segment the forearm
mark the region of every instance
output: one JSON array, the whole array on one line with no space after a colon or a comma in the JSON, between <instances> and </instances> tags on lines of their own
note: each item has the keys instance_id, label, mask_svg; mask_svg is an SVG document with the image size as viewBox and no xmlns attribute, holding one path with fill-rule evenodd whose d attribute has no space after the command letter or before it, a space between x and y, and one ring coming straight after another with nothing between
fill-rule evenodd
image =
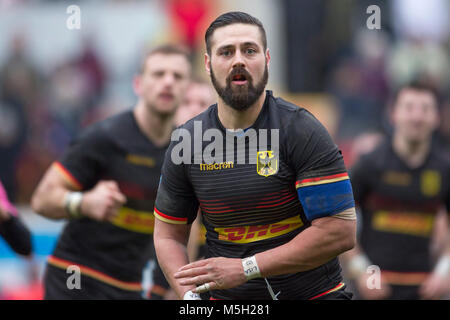
<instances>
[{"instance_id":1,"label":"forearm","mask_svg":"<svg viewBox=\"0 0 450 320\"><path fill-rule=\"evenodd\" d=\"M60 219L69 218L69 215L65 208L65 198L67 193L77 190L77 188L66 181L55 167L56 166L51 166L42 178L32 196L31 203L32 209L37 213L48 218L55 219Z\"/></svg>"},{"instance_id":2,"label":"forearm","mask_svg":"<svg viewBox=\"0 0 450 320\"><path fill-rule=\"evenodd\" d=\"M188 257L187 253L186 246L174 240L168 239L162 239L155 242L155 247L157 254L158 261L170 285L174 290L180 299L182 299L185 292L196 287L194 286L182 286L175 280L174 275L178 270L180 268L188 263Z\"/></svg>"},{"instance_id":3,"label":"forearm","mask_svg":"<svg viewBox=\"0 0 450 320\"><path fill-rule=\"evenodd\" d=\"M174 274L178 271L178 269L185 265L189 262L187 250L187 244L189 232L188 229L182 230L183 227L179 226L172 226L155 219L154 243L158 261L163 272L170 285L181 300L186 292L194 288L194 285L183 286L174 278Z\"/></svg>"},{"instance_id":4,"label":"forearm","mask_svg":"<svg viewBox=\"0 0 450 320\"><path fill-rule=\"evenodd\" d=\"M317 221L299 234L289 242L276 248L256 254L256 259L262 276L272 276L290 273L300 272L310 270L320 266L344 252L353 248L355 241L355 221L351 221L329 217L316 220L323 220ZM333 224L331 227L329 221Z\"/></svg>"},{"instance_id":5,"label":"forearm","mask_svg":"<svg viewBox=\"0 0 450 320\"><path fill-rule=\"evenodd\" d=\"M69 217L69 216L65 208L65 194L71 190L60 187L55 186L51 187L43 188L38 188L33 195L31 203L32 209L37 213L48 218L55 219L64 219Z\"/></svg>"}]
</instances>

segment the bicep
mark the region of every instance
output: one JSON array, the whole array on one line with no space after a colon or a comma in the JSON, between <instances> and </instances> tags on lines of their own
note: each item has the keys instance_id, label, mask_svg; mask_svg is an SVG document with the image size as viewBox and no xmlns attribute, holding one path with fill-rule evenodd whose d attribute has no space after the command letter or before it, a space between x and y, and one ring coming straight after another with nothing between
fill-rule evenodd
<instances>
[{"instance_id":1,"label":"bicep","mask_svg":"<svg viewBox=\"0 0 450 320\"><path fill-rule=\"evenodd\" d=\"M54 163L45 173L35 190L32 196L31 205L35 212L42 214L59 211L64 207L64 197L66 192L78 190L77 186L66 179Z\"/></svg>"},{"instance_id":2,"label":"bicep","mask_svg":"<svg viewBox=\"0 0 450 320\"><path fill-rule=\"evenodd\" d=\"M41 197L51 197L53 192L58 191L72 191L79 190L78 186L65 177L61 170L55 162L50 167L45 173L38 185L34 194L34 196Z\"/></svg>"},{"instance_id":3,"label":"bicep","mask_svg":"<svg viewBox=\"0 0 450 320\"><path fill-rule=\"evenodd\" d=\"M159 241L169 240L173 240L179 243L183 244L187 244L191 227L191 224L174 224L163 221L157 218L155 221L154 234L155 246Z\"/></svg>"},{"instance_id":4,"label":"bicep","mask_svg":"<svg viewBox=\"0 0 450 320\"><path fill-rule=\"evenodd\" d=\"M333 216L328 217L324 217L316 219L311 222L311 226L313 226L320 229L330 233L331 234L337 234L335 233L343 234L347 234L353 236L356 230L356 219L344 219L339 217Z\"/></svg>"}]
</instances>

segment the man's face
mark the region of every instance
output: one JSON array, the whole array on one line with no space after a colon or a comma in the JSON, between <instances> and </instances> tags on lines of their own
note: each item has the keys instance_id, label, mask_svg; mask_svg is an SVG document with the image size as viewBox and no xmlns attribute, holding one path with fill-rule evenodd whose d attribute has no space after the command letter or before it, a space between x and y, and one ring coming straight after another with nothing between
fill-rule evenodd
<instances>
[{"instance_id":1,"label":"man's face","mask_svg":"<svg viewBox=\"0 0 450 320\"><path fill-rule=\"evenodd\" d=\"M258 27L254 25L244 24L238 23L219 28L215 30L211 37L211 55L205 54L205 66L211 77L211 80L217 92L224 102L231 107L237 110L244 110L254 104L264 91L268 78L268 67L270 60L270 55L268 50L265 51L262 42L261 33Z\"/></svg>"},{"instance_id":2,"label":"man's face","mask_svg":"<svg viewBox=\"0 0 450 320\"><path fill-rule=\"evenodd\" d=\"M429 138L438 125L438 112L435 99L432 93L424 90L420 90L409 88L405 88L399 93L396 104L394 106L392 114L392 119L395 127L395 131L410 142L422 142Z\"/></svg>"},{"instance_id":3,"label":"man's face","mask_svg":"<svg viewBox=\"0 0 450 320\"><path fill-rule=\"evenodd\" d=\"M135 90L138 95L144 102L147 107L158 114L167 115L173 114L180 103L189 82L189 77L191 70L190 64L184 56L179 54L167 54L157 53L148 57L145 63L145 67L141 74L135 79Z\"/></svg>"},{"instance_id":4,"label":"man's face","mask_svg":"<svg viewBox=\"0 0 450 320\"><path fill-rule=\"evenodd\" d=\"M190 119L196 116L207 109L210 105L214 103L215 98L215 94L213 88L208 84L192 82L188 87L183 99L178 110L176 114L176 121L177 125L181 125Z\"/></svg>"}]
</instances>

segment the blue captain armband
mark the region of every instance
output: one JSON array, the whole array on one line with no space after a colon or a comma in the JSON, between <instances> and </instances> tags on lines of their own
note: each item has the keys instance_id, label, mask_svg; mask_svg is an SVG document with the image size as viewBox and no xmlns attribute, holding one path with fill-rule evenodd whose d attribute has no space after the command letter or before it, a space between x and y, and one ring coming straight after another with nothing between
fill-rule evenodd
<instances>
[{"instance_id":1,"label":"blue captain armband","mask_svg":"<svg viewBox=\"0 0 450 320\"><path fill-rule=\"evenodd\" d=\"M343 173L321 177L303 179L296 182L296 186L299 199L301 203L307 219L311 221L318 218L335 215L345 210L355 206L351 183L347 173Z\"/></svg>"}]
</instances>

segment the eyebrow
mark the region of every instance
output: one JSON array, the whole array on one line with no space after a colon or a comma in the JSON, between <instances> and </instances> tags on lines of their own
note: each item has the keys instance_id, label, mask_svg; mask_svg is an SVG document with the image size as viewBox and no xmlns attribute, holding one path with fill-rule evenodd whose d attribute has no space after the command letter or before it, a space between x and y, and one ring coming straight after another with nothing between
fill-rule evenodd
<instances>
[{"instance_id":1,"label":"eyebrow","mask_svg":"<svg viewBox=\"0 0 450 320\"><path fill-rule=\"evenodd\" d=\"M255 46L259 48L259 46L256 42L248 41L243 43L239 46L242 47ZM225 45L218 48L216 52L219 51L227 49L232 49L236 46L235 45L229 44L230 45Z\"/></svg>"}]
</instances>

